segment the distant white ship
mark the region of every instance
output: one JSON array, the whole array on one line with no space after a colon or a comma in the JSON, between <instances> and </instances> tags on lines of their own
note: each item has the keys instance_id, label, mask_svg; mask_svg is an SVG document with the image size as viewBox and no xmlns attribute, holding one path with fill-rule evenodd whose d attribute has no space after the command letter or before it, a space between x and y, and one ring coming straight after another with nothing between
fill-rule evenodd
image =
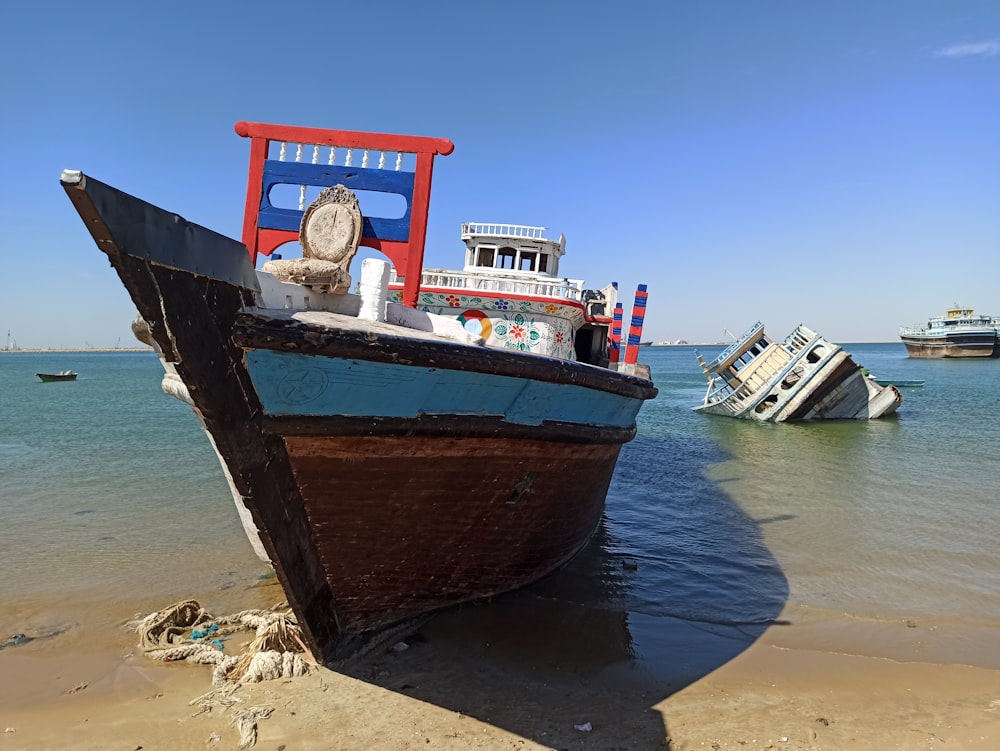
<instances>
[{"instance_id":1,"label":"distant white ship","mask_svg":"<svg viewBox=\"0 0 1000 751\"><path fill-rule=\"evenodd\" d=\"M927 324L901 328L900 335L910 358L941 359L945 358L1000 357L1000 318L986 315L975 315L973 308L956 305L946 311L945 315L930 318Z\"/></svg>"}]
</instances>

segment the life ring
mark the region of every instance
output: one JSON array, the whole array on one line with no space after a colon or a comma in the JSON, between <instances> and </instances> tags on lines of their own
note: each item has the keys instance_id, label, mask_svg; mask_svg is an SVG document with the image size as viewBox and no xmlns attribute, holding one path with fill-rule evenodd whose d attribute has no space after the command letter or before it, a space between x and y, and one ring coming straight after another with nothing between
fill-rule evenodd
<instances>
[{"instance_id":1,"label":"life ring","mask_svg":"<svg viewBox=\"0 0 1000 751\"><path fill-rule=\"evenodd\" d=\"M492 325L489 318L483 311L474 309L464 311L459 315L457 320L462 324L466 331L481 337L485 340L489 339L492 333Z\"/></svg>"}]
</instances>

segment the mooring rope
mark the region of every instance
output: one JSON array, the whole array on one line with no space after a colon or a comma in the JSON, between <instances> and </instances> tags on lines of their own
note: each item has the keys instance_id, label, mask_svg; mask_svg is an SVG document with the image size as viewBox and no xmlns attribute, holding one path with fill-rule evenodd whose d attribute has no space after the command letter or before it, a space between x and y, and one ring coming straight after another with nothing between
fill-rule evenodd
<instances>
[{"instance_id":1,"label":"mooring rope","mask_svg":"<svg viewBox=\"0 0 1000 751\"><path fill-rule=\"evenodd\" d=\"M227 709L243 701L234 695L237 689L245 684L306 675L316 664L306 652L299 627L286 604L270 610L252 609L221 617L214 617L193 600L184 600L129 624L139 633L139 646L150 659L167 662L183 660L196 663L214 665L212 676L213 690L191 702L200 706L202 711L209 711L217 705ZM252 707L240 712L234 721L241 735L240 748L248 748L256 743L256 722L269 716L272 710L258 707ZM251 630L256 634L240 654L225 654L223 641L234 633Z\"/></svg>"},{"instance_id":2,"label":"mooring rope","mask_svg":"<svg viewBox=\"0 0 1000 751\"><path fill-rule=\"evenodd\" d=\"M229 683L246 683L301 676L309 672L312 662L305 654L300 630L289 610L283 609L262 610L252 609L221 617L212 616L194 600L185 600L146 616L137 623L136 630L139 634L139 645L150 659L168 662L181 660L214 665L213 685L220 686ZM240 655L232 656L224 654L222 639L234 633L253 629L256 636Z\"/></svg>"}]
</instances>

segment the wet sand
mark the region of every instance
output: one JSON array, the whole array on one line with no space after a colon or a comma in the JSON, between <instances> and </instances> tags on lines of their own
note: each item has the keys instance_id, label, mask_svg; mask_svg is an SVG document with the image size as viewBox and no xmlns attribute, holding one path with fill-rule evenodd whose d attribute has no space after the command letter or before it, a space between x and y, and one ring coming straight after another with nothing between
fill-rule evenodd
<instances>
[{"instance_id":1,"label":"wet sand","mask_svg":"<svg viewBox=\"0 0 1000 751\"><path fill-rule=\"evenodd\" d=\"M128 620L170 604L161 602L19 602L0 616L4 639L18 621L27 633L52 635L0 650L0 749L172 749L237 748L241 736L233 723L236 710L252 706L272 708L269 718L258 720L257 749L674 749L1000 749L1000 669L939 662L949 654L949 634L911 623L860 623L813 613L790 613L754 639L738 632L672 620L557 606L521 595L438 615L400 640L406 647L381 649L336 670L319 669L306 677L255 684L242 690L238 707L205 711L191 702L212 689L209 666L153 662L139 653ZM238 591L192 593L216 616L244 608L272 606L281 596L276 585L258 585ZM997 654L995 633L958 633L957 639ZM645 647L633 655L633 636Z\"/></svg>"}]
</instances>

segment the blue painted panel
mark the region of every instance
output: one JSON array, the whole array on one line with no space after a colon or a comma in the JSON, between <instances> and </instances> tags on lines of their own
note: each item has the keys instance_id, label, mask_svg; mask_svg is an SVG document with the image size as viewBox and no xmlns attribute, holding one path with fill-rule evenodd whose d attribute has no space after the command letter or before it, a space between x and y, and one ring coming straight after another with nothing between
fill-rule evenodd
<instances>
[{"instance_id":1,"label":"blue painted panel","mask_svg":"<svg viewBox=\"0 0 1000 751\"><path fill-rule=\"evenodd\" d=\"M423 414L501 416L515 424L537 425L546 420L593 425L630 427L641 405L640 400L571 385L546 383L479 373L258 350L247 353L248 369L266 413L275 416L315 416L324 415L414 417Z\"/></svg>"},{"instance_id":2,"label":"blue painted panel","mask_svg":"<svg viewBox=\"0 0 1000 751\"><path fill-rule=\"evenodd\" d=\"M404 241L407 239L409 231L409 215L401 219L386 219L375 217L363 217L362 237ZM258 217L259 228L283 230L298 232L300 228L303 212L296 209L283 209L270 206L260 210Z\"/></svg>"},{"instance_id":3,"label":"blue painted panel","mask_svg":"<svg viewBox=\"0 0 1000 751\"><path fill-rule=\"evenodd\" d=\"M632 424L638 409L638 401L584 388L533 381L527 381L522 393L506 413L506 418L512 422L522 424L539 424L544 420L571 422L581 422L597 425L627 426ZM634 403L635 407L630 413L627 421L621 423L623 404Z\"/></svg>"},{"instance_id":4,"label":"blue painted panel","mask_svg":"<svg viewBox=\"0 0 1000 751\"><path fill-rule=\"evenodd\" d=\"M342 184L354 191L371 191L402 195L406 202L406 212L401 218L364 217L363 236L385 240L407 241L409 232L411 204L414 186L414 174L410 172L290 162L267 160L264 165L261 202L258 224L260 228L299 231L303 212L297 209L277 208L272 205L268 194L274 186L283 184L325 187Z\"/></svg>"}]
</instances>

